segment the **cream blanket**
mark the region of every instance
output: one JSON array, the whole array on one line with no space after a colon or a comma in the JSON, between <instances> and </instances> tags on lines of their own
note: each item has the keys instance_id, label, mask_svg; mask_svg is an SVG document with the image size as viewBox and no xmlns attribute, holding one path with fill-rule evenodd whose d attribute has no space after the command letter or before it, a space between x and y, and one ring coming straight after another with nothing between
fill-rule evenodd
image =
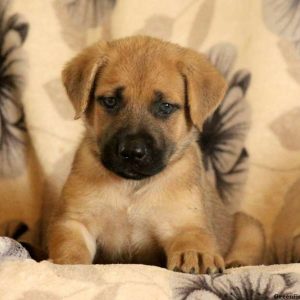
<instances>
[{"instance_id":1,"label":"cream blanket","mask_svg":"<svg viewBox=\"0 0 300 300\"><path fill-rule=\"evenodd\" d=\"M172 272L161 268L142 265L73 265L65 266L52 264L51 262L45 261L38 263L30 259L26 250L17 242L8 238L0 238L0 299L10 300L19 299L38 300L45 299L79 299L92 300L101 299L115 300L122 299L126 300L183 299L211 300L220 299L275 299L277 294L281 298L292 296L300 299L300 265L296 264L270 266L248 267L226 270L224 274L211 275L192 275Z\"/></svg>"},{"instance_id":2,"label":"cream blanket","mask_svg":"<svg viewBox=\"0 0 300 300\"><path fill-rule=\"evenodd\" d=\"M60 299L89 300L152 300L182 299L197 300L238 299L277 299L300 299L300 265L279 265L275 267L246 267L229 271L222 275L212 277L208 275L188 275L176 273L155 267L138 265L99 265L87 266L83 265L69 266L55 265L46 261L39 263L29 259L21 261L5 261L0 264L0 299L11 300L56 300Z\"/></svg>"}]
</instances>

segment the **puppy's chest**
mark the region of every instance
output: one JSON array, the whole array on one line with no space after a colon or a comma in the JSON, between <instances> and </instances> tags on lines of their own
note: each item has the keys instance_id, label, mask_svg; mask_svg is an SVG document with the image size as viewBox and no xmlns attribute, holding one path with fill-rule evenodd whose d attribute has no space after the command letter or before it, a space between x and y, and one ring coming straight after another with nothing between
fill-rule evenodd
<instances>
[{"instance_id":1,"label":"puppy's chest","mask_svg":"<svg viewBox=\"0 0 300 300\"><path fill-rule=\"evenodd\" d=\"M97 210L97 218L100 218L97 225L98 236L97 243L99 248L108 261L113 262L125 260L126 261L130 261L135 257L151 249L155 248L155 243L151 234L151 226L149 218L152 212L147 210L142 199L137 199L133 197L128 197L114 194L110 200L108 205L101 205Z\"/></svg>"}]
</instances>

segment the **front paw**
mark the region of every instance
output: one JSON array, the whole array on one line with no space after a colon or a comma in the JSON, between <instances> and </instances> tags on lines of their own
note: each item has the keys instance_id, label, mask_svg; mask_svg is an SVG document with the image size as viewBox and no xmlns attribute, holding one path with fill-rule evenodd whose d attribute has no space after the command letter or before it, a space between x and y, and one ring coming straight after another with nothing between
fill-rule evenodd
<instances>
[{"instance_id":1,"label":"front paw","mask_svg":"<svg viewBox=\"0 0 300 300\"><path fill-rule=\"evenodd\" d=\"M223 258L220 255L212 253L208 253L195 250L184 250L186 251L174 252L169 254L167 258L168 262L167 268L170 270L187 273L196 274L202 273L203 274L208 274L223 273L225 266Z\"/></svg>"}]
</instances>

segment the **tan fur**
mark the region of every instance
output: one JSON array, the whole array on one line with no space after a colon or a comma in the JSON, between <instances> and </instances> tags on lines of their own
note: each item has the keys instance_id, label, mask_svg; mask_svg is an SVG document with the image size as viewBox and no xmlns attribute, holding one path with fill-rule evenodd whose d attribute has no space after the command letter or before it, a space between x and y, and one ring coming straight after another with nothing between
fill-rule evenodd
<instances>
[{"instance_id":1,"label":"tan fur","mask_svg":"<svg viewBox=\"0 0 300 300\"><path fill-rule=\"evenodd\" d=\"M235 214L235 219L234 230L235 228L233 244L230 249L229 253L226 257L225 262L228 267L234 267L250 265L257 265L262 263L264 258L265 248L265 239L263 230L262 226L258 221L247 215L241 212Z\"/></svg>"},{"instance_id":2,"label":"tan fur","mask_svg":"<svg viewBox=\"0 0 300 300\"><path fill-rule=\"evenodd\" d=\"M269 258L267 262L271 264L277 263L281 264L286 263L300 263L300 233L299 218L300 212L299 189L299 180L297 180L287 194L283 206L274 223L273 228L271 243L269 251L272 255Z\"/></svg>"},{"instance_id":3,"label":"tan fur","mask_svg":"<svg viewBox=\"0 0 300 300\"><path fill-rule=\"evenodd\" d=\"M206 180L202 164L201 154L197 143L198 133L205 118L217 105L225 92L225 81L203 56L195 52L170 43L147 37L133 37L108 43L99 43L85 50L68 64L63 73L63 80L67 91L76 111L76 116L83 116L87 128L86 134L76 155L71 173L64 187L61 200L54 213L49 230L48 246L50 258L57 263L91 263L95 261L104 263L113 262L131 262L151 264L160 264L161 253L166 254L168 268L189 272L214 272L224 267L224 262L221 256L227 252L231 239L231 219L221 201ZM173 152L165 169L156 175L140 181L124 179L107 170L99 161L101 151L97 145L104 142L108 133L129 124L134 128L147 125L158 140L160 135L167 137ZM161 90L174 102L180 104L183 109L166 121L156 120L147 110L155 90ZM118 86L125 86L126 109L116 116L109 115L93 99L95 95L107 94Z\"/></svg>"}]
</instances>

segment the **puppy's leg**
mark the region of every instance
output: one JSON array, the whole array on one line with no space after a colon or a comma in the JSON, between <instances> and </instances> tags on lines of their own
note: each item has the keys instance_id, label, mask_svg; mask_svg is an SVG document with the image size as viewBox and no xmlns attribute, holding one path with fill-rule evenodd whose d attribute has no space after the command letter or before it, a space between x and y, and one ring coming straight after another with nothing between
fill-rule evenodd
<instances>
[{"instance_id":1,"label":"puppy's leg","mask_svg":"<svg viewBox=\"0 0 300 300\"><path fill-rule=\"evenodd\" d=\"M300 180L297 180L290 189L285 197L282 209L276 218L273 226L273 230L271 238L271 247L270 251L272 255L270 259L271 263L295 263L300 262L300 222L299 218L300 214L299 188Z\"/></svg>"},{"instance_id":2,"label":"puppy's leg","mask_svg":"<svg viewBox=\"0 0 300 300\"><path fill-rule=\"evenodd\" d=\"M61 264L91 264L94 258L96 250L96 242L95 240L85 226L81 223L77 221L73 220L60 220L60 221L51 226L49 233L49 241L48 243L49 257L54 263Z\"/></svg>"},{"instance_id":3,"label":"puppy's leg","mask_svg":"<svg viewBox=\"0 0 300 300\"><path fill-rule=\"evenodd\" d=\"M224 259L217 253L214 239L205 229L192 228L182 231L174 237L163 243L167 258L167 268L176 271L181 271L187 273L211 273L222 272L224 269Z\"/></svg>"},{"instance_id":4,"label":"puppy's leg","mask_svg":"<svg viewBox=\"0 0 300 300\"><path fill-rule=\"evenodd\" d=\"M263 263L263 259L265 248L265 238L263 229L261 225L258 221L251 217L241 212L235 214L234 233L234 240L229 252L226 257L225 262L227 267L234 267L250 265L257 265Z\"/></svg>"}]
</instances>

